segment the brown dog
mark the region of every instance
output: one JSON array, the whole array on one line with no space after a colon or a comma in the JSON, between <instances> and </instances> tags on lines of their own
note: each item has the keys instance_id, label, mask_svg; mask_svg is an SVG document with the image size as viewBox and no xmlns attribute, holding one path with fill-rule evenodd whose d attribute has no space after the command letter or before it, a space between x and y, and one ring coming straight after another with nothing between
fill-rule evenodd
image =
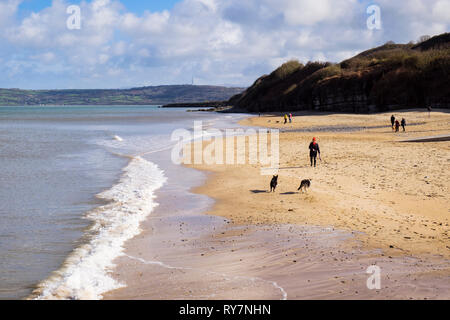
<instances>
[{"instance_id":1,"label":"brown dog","mask_svg":"<svg viewBox=\"0 0 450 320\"><path fill-rule=\"evenodd\" d=\"M302 193L308 189L311 185L311 180L313 179L305 179L303 180L302 180L300 185L298 189L298 190L302 190Z\"/></svg>"}]
</instances>

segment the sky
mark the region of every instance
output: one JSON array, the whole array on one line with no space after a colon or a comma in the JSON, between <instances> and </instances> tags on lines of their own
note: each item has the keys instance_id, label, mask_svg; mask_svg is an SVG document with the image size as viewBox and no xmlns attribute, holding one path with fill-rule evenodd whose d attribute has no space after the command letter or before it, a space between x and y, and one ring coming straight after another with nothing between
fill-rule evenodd
<instances>
[{"instance_id":1,"label":"sky","mask_svg":"<svg viewBox=\"0 0 450 320\"><path fill-rule=\"evenodd\" d=\"M310 61L324 61L339 62L367 49L392 41L399 43L415 41L422 35L434 35L450 31L450 0L255 0L31 0L0 0L0 87L31 89L125 88L142 86L192 83L206 85L249 86L262 75L269 73L287 60L296 59L303 63ZM67 22L74 23L72 12L66 13L71 4L80 8L80 28L69 28ZM380 15L375 17L374 12L367 9L374 5L378 8ZM373 21L380 22L375 29Z\"/></svg>"}]
</instances>

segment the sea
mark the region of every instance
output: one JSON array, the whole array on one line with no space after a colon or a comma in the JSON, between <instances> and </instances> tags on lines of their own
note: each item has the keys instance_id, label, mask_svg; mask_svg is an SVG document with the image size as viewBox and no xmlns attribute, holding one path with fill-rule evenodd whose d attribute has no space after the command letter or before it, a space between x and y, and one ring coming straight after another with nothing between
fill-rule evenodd
<instances>
[{"instance_id":1,"label":"sea","mask_svg":"<svg viewBox=\"0 0 450 320\"><path fill-rule=\"evenodd\" d=\"M205 129L212 127L219 129L232 128L246 115L203 112L188 112L184 109L155 106L20 106L16 107L0 107L0 299L100 299L104 293L127 285L115 280L111 275L115 259L124 254L124 243L141 232L140 225L160 203L155 192L164 186L176 182L186 169L173 163L171 151L178 141L172 141L172 133L179 128L193 132L194 121L201 121ZM185 186L172 192L189 192L189 186Z\"/></svg>"}]
</instances>

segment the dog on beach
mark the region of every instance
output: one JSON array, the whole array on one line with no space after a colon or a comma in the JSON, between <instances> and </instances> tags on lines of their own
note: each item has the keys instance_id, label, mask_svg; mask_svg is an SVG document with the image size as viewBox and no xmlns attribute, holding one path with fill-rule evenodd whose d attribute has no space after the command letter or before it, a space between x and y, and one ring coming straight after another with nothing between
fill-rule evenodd
<instances>
[{"instance_id":1,"label":"dog on beach","mask_svg":"<svg viewBox=\"0 0 450 320\"><path fill-rule=\"evenodd\" d=\"M278 175L274 175L270 182L270 192L275 192L275 190L277 185Z\"/></svg>"},{"instance_id":2,"label":"dog on beach","mask_svg":"<svg viewBox=\"0 0 450 320\"><path fill-rule=\"evenodd\" d=\"M302 193L308 189L311 185L311 180L313 179L305 179L303 180L302 180L300 185L298 189L298 190L302 190Z\"/></svg>"}]
</instances>

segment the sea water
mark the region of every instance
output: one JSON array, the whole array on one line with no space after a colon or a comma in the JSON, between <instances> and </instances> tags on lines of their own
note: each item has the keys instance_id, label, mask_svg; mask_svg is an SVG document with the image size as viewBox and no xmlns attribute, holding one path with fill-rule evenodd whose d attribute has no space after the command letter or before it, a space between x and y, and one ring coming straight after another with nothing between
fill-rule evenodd
<instances>
[{"instance_id":1,"label":"sea water","mask_svg":"<svg viewBox=\"0 0 450 320\"><path fill-rule=\"evenodd\" d=\"M158 204L155 191L171 181L164 170L170 167L170 150L176 142L170 140L172 131L180 128L191 129L195 120L201 120L207 125L219 128L230 127L241 115L232 116L214 113L188 112L184 109L167 109L154 106L78 106L24 107L0 107L0 299L14 299L30 297L40 299L98 299L106 292L126 285L113 279L110 273L113 267L113 260L123 253L123 243L140 233L140 225Z\"/></svg>"}]
</instances>

